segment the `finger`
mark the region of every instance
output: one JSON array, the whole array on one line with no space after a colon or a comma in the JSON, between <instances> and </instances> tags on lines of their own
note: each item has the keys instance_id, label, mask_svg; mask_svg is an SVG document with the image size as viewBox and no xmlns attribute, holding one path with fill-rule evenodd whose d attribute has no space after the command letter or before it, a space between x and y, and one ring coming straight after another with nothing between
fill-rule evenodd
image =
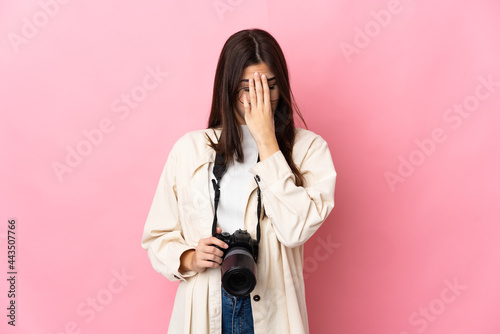
<instances>
[{"instance_id":1,"label":"finger","mask_svg":"<svg viewBox=\"0 0 500 334\"><path fill-rule=\"evenodd\" d=\"M206 261L214 262L220 264L222 263L222 258L213 254L207 254L205 253L203 257L203 260Z\"/></svg>"},{"instance_id":2,"label":"finger","mask_svg":"<svg viewBox=\"0 0 500 334\"><path fill-rule=\"evenodd\" d=\"M228 245L226 243L219 239L214 237L210 237L210 244L213 245L219 246L220 248L224 249L228 248Z\"/></svg>"},{"instance_id":3,"label":"finger","mask_svg":"<svg viewBox=\"0 0 500 334\"><path fill-rule=\"evenodd\" d=\"M223 251L217 248L212 246L212 252L213 252L212 254L217 257L217 258L221 260L218 262L221 262L224 255Z\"/></svg>"},{"instance_id":4,"label":"finger","mask_svg":"<svg viewBox=\"0 0 500 334\"><path fill-rule=\"evenodd\" d=\"M204 239L204 241L199 243L197 248L196 249L199 254L213 254L218 256L221 257L223 256L223 251L217 247L222 247L218 245L216 247L210 238L206 238L208 239ZM220 240L216 238L213 238L224 245L225 243Z\"/></svg>"},{"instance_id":5,"label":"finger","mask_svg":"<svg viewBox=\"0 0 500 334\"><path fill-rule=\"evenodd\" d=\"M266 75L263 74L262 77L263 95L263 104L266 109L270 106L270 92L268 83Z\"/></svg>"},{"instance_id":6,"label":"finger","mask_svg":"<svg viewBox=\"0 0 500 334\"><path fill-rule=\"evenodd\" d=\"M210 263L212 263L221 264L223 260L222 259L222 258L213 254L206 253L202 252L197 252L196 258L195 259L196 265L200 267L204 267L211 266Z\"/></svg>"},{"instance_id":7,"label":"finger","mask_svg":"<svg viewBox=\"0 0 500 334\"><path fill-rule=\"evenodd\" d=\"M211 268L219 268L221 263L216 262L212 261L206 261L203 263L204 267Z\"/></svg>"},{"instance_id":8,"label":"finger","mask_svg":"<svg viewBox=\"0 0 500 334\"><path fill-rule=\"evenodd\" d=\"M200 272L207 268L215 268L219 267L221 263L216 262L214 261L202 259L197 259L196 266L201 269Z\"/></svg>"},{"instance_id":9,"label":"finger","mask_svg":"<svg viewBox=\"0 0 500 334\"><path fill-rule=\"evenodd\" d=\"M249 89L250 99L250 103L252 107L253 108L257 107L257 100L255 92L255 83L253 79L251 77L249 80Z\"/></svg>"},{"instance_id":10,"label":"finger","mask_svg":"<svg viewBox=\"0 0 500 334\"><path fill-rule=\"evenodd\" d=\"M218 234L222 233L222 228L218 227L216 229L216 233Z\"/></svg>"},{"instance_id":11,"label":"finger","mask_svg":"<svg viewBox=\"0 0 500 334\"><path fill-rule=\"evenodd\" d=\"M260 77L260 74L257 72L256 71L254 75L255 77L255 89L256 93L257 107L262 107L263 103L263 92L262 85Z\"/></svg>"}]
</instances>

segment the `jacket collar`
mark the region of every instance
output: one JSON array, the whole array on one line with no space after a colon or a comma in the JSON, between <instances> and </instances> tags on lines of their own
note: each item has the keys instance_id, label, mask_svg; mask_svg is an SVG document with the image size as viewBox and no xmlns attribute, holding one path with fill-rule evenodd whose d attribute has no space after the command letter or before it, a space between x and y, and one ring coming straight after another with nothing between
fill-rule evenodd
<instances>
[{"instance_id":1,"label":"jacket collar","mask_svg":"<svg viewBox=\"0 0 500 334\"><path fill-rule=\"evenodd\" d=\"M209 146L208 139L207 143L204 147L204 150L199 159L193 166L193 169L189 172L192 178L196 172L203 166L208 163L211 163L215 161L216 152ZM215 143L218 143L219 137L220 139L221 128L212 129L210 128L205 130L204 134L208 135L211 140Z\"/></svg>"},{"instance_id":2,"label":"jacket collar","mask_svg":"<svg viewBox=\"0 0 500 334\"><path fill-rule=\"evenodd\" d=\"M215 161L216 153L208 144L208 139L207 144L204 148L204 150L199 159L193 166L193 170L190 172L191 178L194 178L196 173L200 171L202 172L201 177L203 179L208 179L208 173L210 173L208 166L204 166ZM221 132L222 128L218 128L214 129L206 129L204 133L215 143L217 143L220 137ZM257 188L257 184L253 178L247 186L245 197L248 204L249 197L252 192ZM212 185L209 183L209 188ZM207 194L210 197L209 191Z\"/></svg>"}]
</instances>

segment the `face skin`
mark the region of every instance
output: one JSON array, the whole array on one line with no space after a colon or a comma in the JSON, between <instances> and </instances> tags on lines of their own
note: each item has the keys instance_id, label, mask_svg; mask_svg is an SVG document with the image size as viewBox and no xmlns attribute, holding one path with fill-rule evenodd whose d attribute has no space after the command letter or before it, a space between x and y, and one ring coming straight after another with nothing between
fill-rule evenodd
<instances>
[{"instance_id":1,"label":"face skin","mask_svg":"<svg viewBox=\"0 0 500 334\"><path fill-rule=\"evenodd\" d=\"M254 73L257 72L261 75L264 74L268 78L269 87L276 83L276 80L269 80L270 78L274 78L275 76L268 66L264 63L258 63L260 64L252 65L246 67L242 75L241 79L244 80L246 79L248 81L240 81L238 89L249 86L248 79L254 78ZM244 105L237 100L236 103L236 107L234 111L237 120L239 124L246 125L245 118ZM278 101L270 103L273 111L277 108ZM274 89L278 90L278 86L275 86Z\"/></svg>"}]
</instances>

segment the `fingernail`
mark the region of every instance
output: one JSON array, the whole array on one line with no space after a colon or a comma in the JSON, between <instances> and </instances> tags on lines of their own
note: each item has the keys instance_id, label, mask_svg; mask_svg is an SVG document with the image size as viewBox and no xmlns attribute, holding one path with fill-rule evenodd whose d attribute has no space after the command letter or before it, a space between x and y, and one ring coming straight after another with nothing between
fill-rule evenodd
<instances>
[{"instance_id":1,"label":"fingernail","mask_svg":"<svg viewBox=\"0 0 500 334\"><path fill-rule=\"evenodd\" d=\"M253 79L251 77L249 80L249 83L253 83Z\"/></svg>"},{"instance_id":2,"label":"fingernail","mask_svg":"<svg viewBox=\"0 0 500 334\"><path fill-rule=\"evenodd\" d=\"M254 75L257 76L260 74L257 72L255 72Z\"/></svg>"}]
</instances>

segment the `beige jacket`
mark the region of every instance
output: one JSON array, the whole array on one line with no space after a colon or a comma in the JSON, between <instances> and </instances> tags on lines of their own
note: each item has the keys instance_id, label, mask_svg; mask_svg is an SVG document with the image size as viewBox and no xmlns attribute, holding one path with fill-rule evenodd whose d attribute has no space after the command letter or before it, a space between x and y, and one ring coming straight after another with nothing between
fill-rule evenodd
<instances>
[{"instance_id":1,"label":"beige jacket","mask_svg":"<svg viewBox=\"0 0 500 334\"><path fill-rule=\"evenodd\" d=\"M308 326L303 275L303 245L317 230L333 208L336 174L327 143L319 136L310 131L298 128L292 158L303 174L306 182L304 187L297 187L294 183L294 176L281 151L254 165L249 171L258 177L262 195L263 211L257 268L257 284L251 296L255 333L308 333ZM169 334L221 334L221 269L208 269L202 273L188 272L183 275L179 274L180 256L184 251L195 248L200 239L210 236L214 212L209 192L209 163L215 160L215 152L207 144L206 133L215 141L221 130L201 130L188 133L176 142L170 153L162 173L144 229L142 247L146 249L154 269L172 281L180 281L177 291L169 326ZM257 183L252 178L245 193L248 203L245 215L245 228L256 238Z\"/></svg>"}]
</instances>

